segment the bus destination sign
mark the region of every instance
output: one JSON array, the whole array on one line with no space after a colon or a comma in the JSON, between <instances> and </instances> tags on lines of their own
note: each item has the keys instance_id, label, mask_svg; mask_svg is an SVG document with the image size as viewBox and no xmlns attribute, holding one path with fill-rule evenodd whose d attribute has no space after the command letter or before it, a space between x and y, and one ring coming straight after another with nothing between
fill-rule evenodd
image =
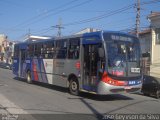
<instances>
[{"instance_id":1,"label":"bus destination sign","mask_svg":"<svg viewBox=\"0 0 160 120\"><path fill-rule=\"evenodd\" d=\"M130 37L123 36L115 35L111 35L111 39L116 40L127 41L132 42L132 38Z\"/></svg>"}]
</instances>

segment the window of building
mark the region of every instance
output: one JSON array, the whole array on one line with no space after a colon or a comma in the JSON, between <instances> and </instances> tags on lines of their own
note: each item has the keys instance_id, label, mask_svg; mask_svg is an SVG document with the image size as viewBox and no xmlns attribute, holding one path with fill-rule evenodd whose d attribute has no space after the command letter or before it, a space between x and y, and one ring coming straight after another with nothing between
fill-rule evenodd
<instances>
[{"instance_id":1,"label":"window of building","mask_svg":"<svg viewBox=\"0 0 160 120\"><path fill-rule=\"evenodd\" d=\"M160 45L160 28L158 28L155 30L156 36L156 42L155 43Z\"/></svg>"}]
</instances>

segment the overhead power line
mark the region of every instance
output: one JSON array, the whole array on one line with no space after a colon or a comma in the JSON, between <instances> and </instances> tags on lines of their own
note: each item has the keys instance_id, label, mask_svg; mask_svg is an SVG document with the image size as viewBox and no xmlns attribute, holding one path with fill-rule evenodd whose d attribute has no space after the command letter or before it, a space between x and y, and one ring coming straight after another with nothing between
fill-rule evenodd
<instances>
[{"instance_id":1,"label":"overhead power line","mask_svg":"<svg viewBox=\"0 0 160 120\"><path fill-rule=\"evenodd\" d=\"M111 11L108 13L103 14L98 16L83 20L70 23L64 24L62 25L64 26L68 26L73 25L86 23L96 21L104 18L109 17L113 15L118 14L129 9L133 8L134 7L133 3L132 5L129 5L125 7L112 11Z\"/></svg>"},{"instance_id":2,"label":"overhead power line","mask_svg":"<svg viewBox=\"0 0 160 120\"><path fill-rule=\"evenodd\" d=\"M150 1L142 2L141 5L152 4L159 2L160 2L160 0L152 0Z\"/></svg>"},{"instance_id":3,"label":"overhead power line","mask_svg":"<svg viewBox=\"0 0 160 120\"><path fill-rule=\"evenodd\" d=\"M35 18L29 21L29 20L24 23L19 25L20 26L15 26L17 27L22 26L20 27L25 26L31 25L31 24L40 22L48 17L53 16L51 15L56 15L60 13L64 12L71 9L81 6L90 2L94 0L89 0L79 3L75 5L73 5L69 7L65 8L64 7L65 6L71 5L72 3L77 1L79 0L74 0L70 2L65 5L62 5L64 6L59 8L58 7L55 11L53 10L49 10L51 11L44 14L42 15L44 16L40 15L39 17L35 17ZM61 10L58 11L56 10L59 9ZM62 8L63 8L65 9L61 9Z\"/></svg>"},{"instance_id":4,"label":"overhead power line","mask_svg":"<svg viewBox=\"0 0 160 120\"><path fill-rule=\"evenodd\" d=\"M45 14L43 13L42 13L31 18L19 24L18 24L15 26L14 27L24 26L25 24L29 23L34 20L39 18L42 17L46 16L46 14L50 14L51 13L56 11L62 8L64 8L64 6L67 6L72 4L77 1L80 1L78 0L73 0L71 1L66 3L62 5L55 8L48 10L50 11L45 12Z\"/></svg>"},{"instance_id":5,"label":"overhead power line","mask_svg":"<svg viewBox=\"0 0 160 120\"><path fill-rule=\"evenodd\" d=\"M63 26L68 26L73 25L82 24L95 21L106 18L107 17L109 17L113 15L121 13L134 7L135 7L135 4L131 4L131 5L126 6L122 8L112 11L111 11L108 13L103 14L98 16L83 20L79 21L77 21L69 23L63 24ZM160 2L160 0L153 0L149 1L141 3L141 5L151 4L155 3Z\"/></svg>"},{"instance_id":6,"label":"overhead power line","mask_svg":"<svg viewBox=\"0 0 160 120\"><path fill-rule=\"evenodd\" d=\"M94 17L82 20L69 23L63 24L61 25L63 26L66 27L64 26L69 26L73 25L82 24L95 21L106 18L107 17L109 17L123 12L135 7L136 5L135 4L131 4L131 5L126 6L116 10L107 12L107 13ZM160 2L160 0L150 0L152 1L142 2L141 5L152 4L159 2Z\"/></svg>"},{"instance_id":7,"label":"overhead power line","mask_svg":"<svg viewBox=\"0 0 160 120\"><path fill-rule=\"evenodd\" d=\"M112 11L106 13L98 16L87 19L82 20L69 23L63 24L63 26L69 26L73 25L82 24L95 21L106 18L107 17L108 17L121 13L134 7L135 7L135 4L131 4L131 5L126 6L122 8ZM55 14L54 15L65 11L73 8L78 6L79 5L79 6L87 3L91 1L92 0L88 0L84 2L77 5L69 7L70 8L66 8L56 12L56 13L52 13L52 15ZM150 0L152 1L142 2L141 5L152 4L159 2L160 2L160 0ZM51 27L47 28L48 30L52 30L49 28ZM50 16L51 14L49 15L46 16ZM34 23L33 21L32 23Z\"/></svg>"}]
</instances>

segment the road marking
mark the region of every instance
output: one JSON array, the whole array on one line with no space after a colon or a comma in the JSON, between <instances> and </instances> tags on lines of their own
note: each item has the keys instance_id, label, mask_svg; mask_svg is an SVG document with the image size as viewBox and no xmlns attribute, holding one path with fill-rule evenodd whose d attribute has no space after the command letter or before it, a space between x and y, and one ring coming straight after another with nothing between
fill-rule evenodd
<instances>
[{"instance_id":1,"label":"road marking","mask_svg":"<svg viewBox=\"0 0 160 120\"><path fill-rule=\"evenodd\" d=\"M10 116L11 115L15 116L13 115L23 114L24 114L24 116L22 115L20 117L25 119L26 120L36 120L30 115L28 114L30 113L28 113L24 110L20 108L20 107L16 105L5 97L4 95L0 94L0 114L4 114L2 113L9 115Z\"/></svg>"},{"instance_id":2,"label":"road marking","mask_svg":"<svg viewBox=\"0 0 160 120\"><path fill-rule=\"evenodd\" d=\"M0 84L0 86L9 86L6 84Z\"/></svg>"},{"instance_id":3,"label":"road marking","mask_svg":"<svg viewBox=\"0 0 160 120\"><path fill-rule=\"evenodd\" d=\"M7 110L9 113L14 114L26 114L28 113L16 105L12 102L7 99L4 95L0 94L0 105L4 106L2 107L6 109L4 110Z\"/></svg>"}]
</instances>

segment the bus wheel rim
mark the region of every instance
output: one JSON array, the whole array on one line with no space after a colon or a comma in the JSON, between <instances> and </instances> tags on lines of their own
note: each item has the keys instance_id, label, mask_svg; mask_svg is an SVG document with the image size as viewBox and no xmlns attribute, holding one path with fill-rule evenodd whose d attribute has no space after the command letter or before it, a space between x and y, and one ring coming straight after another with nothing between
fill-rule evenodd
<instances>
[{"instance_id":1,"label":"bus wheel rim","mask_svg":"<svg viewBox=\"0 0 160 120\"><path fill-rule=\"evenodd\" d=\"M29 82L31 80L30 75L28 72L27 79Z\"/></svg>"},{"instance_id":2,"label":"bus wheel rim","mask_svg":"<svg viewBox=\"0 0 160 120\"><path fill-rule=\"evenodd\" d=\"M74 91L78 90L77 89L77 84L74 80L71 85L71 89Z\"/></svg>"},{"instance_id":3,"label":"bus wheel rim","mask_svg":"<svg viewBox=\"0 0 160 120\"><path fill-rule=\"evenodd\" d=\"M27 78L29 82L30 79L29 74Z\"/></svg>"}]
</instances>

